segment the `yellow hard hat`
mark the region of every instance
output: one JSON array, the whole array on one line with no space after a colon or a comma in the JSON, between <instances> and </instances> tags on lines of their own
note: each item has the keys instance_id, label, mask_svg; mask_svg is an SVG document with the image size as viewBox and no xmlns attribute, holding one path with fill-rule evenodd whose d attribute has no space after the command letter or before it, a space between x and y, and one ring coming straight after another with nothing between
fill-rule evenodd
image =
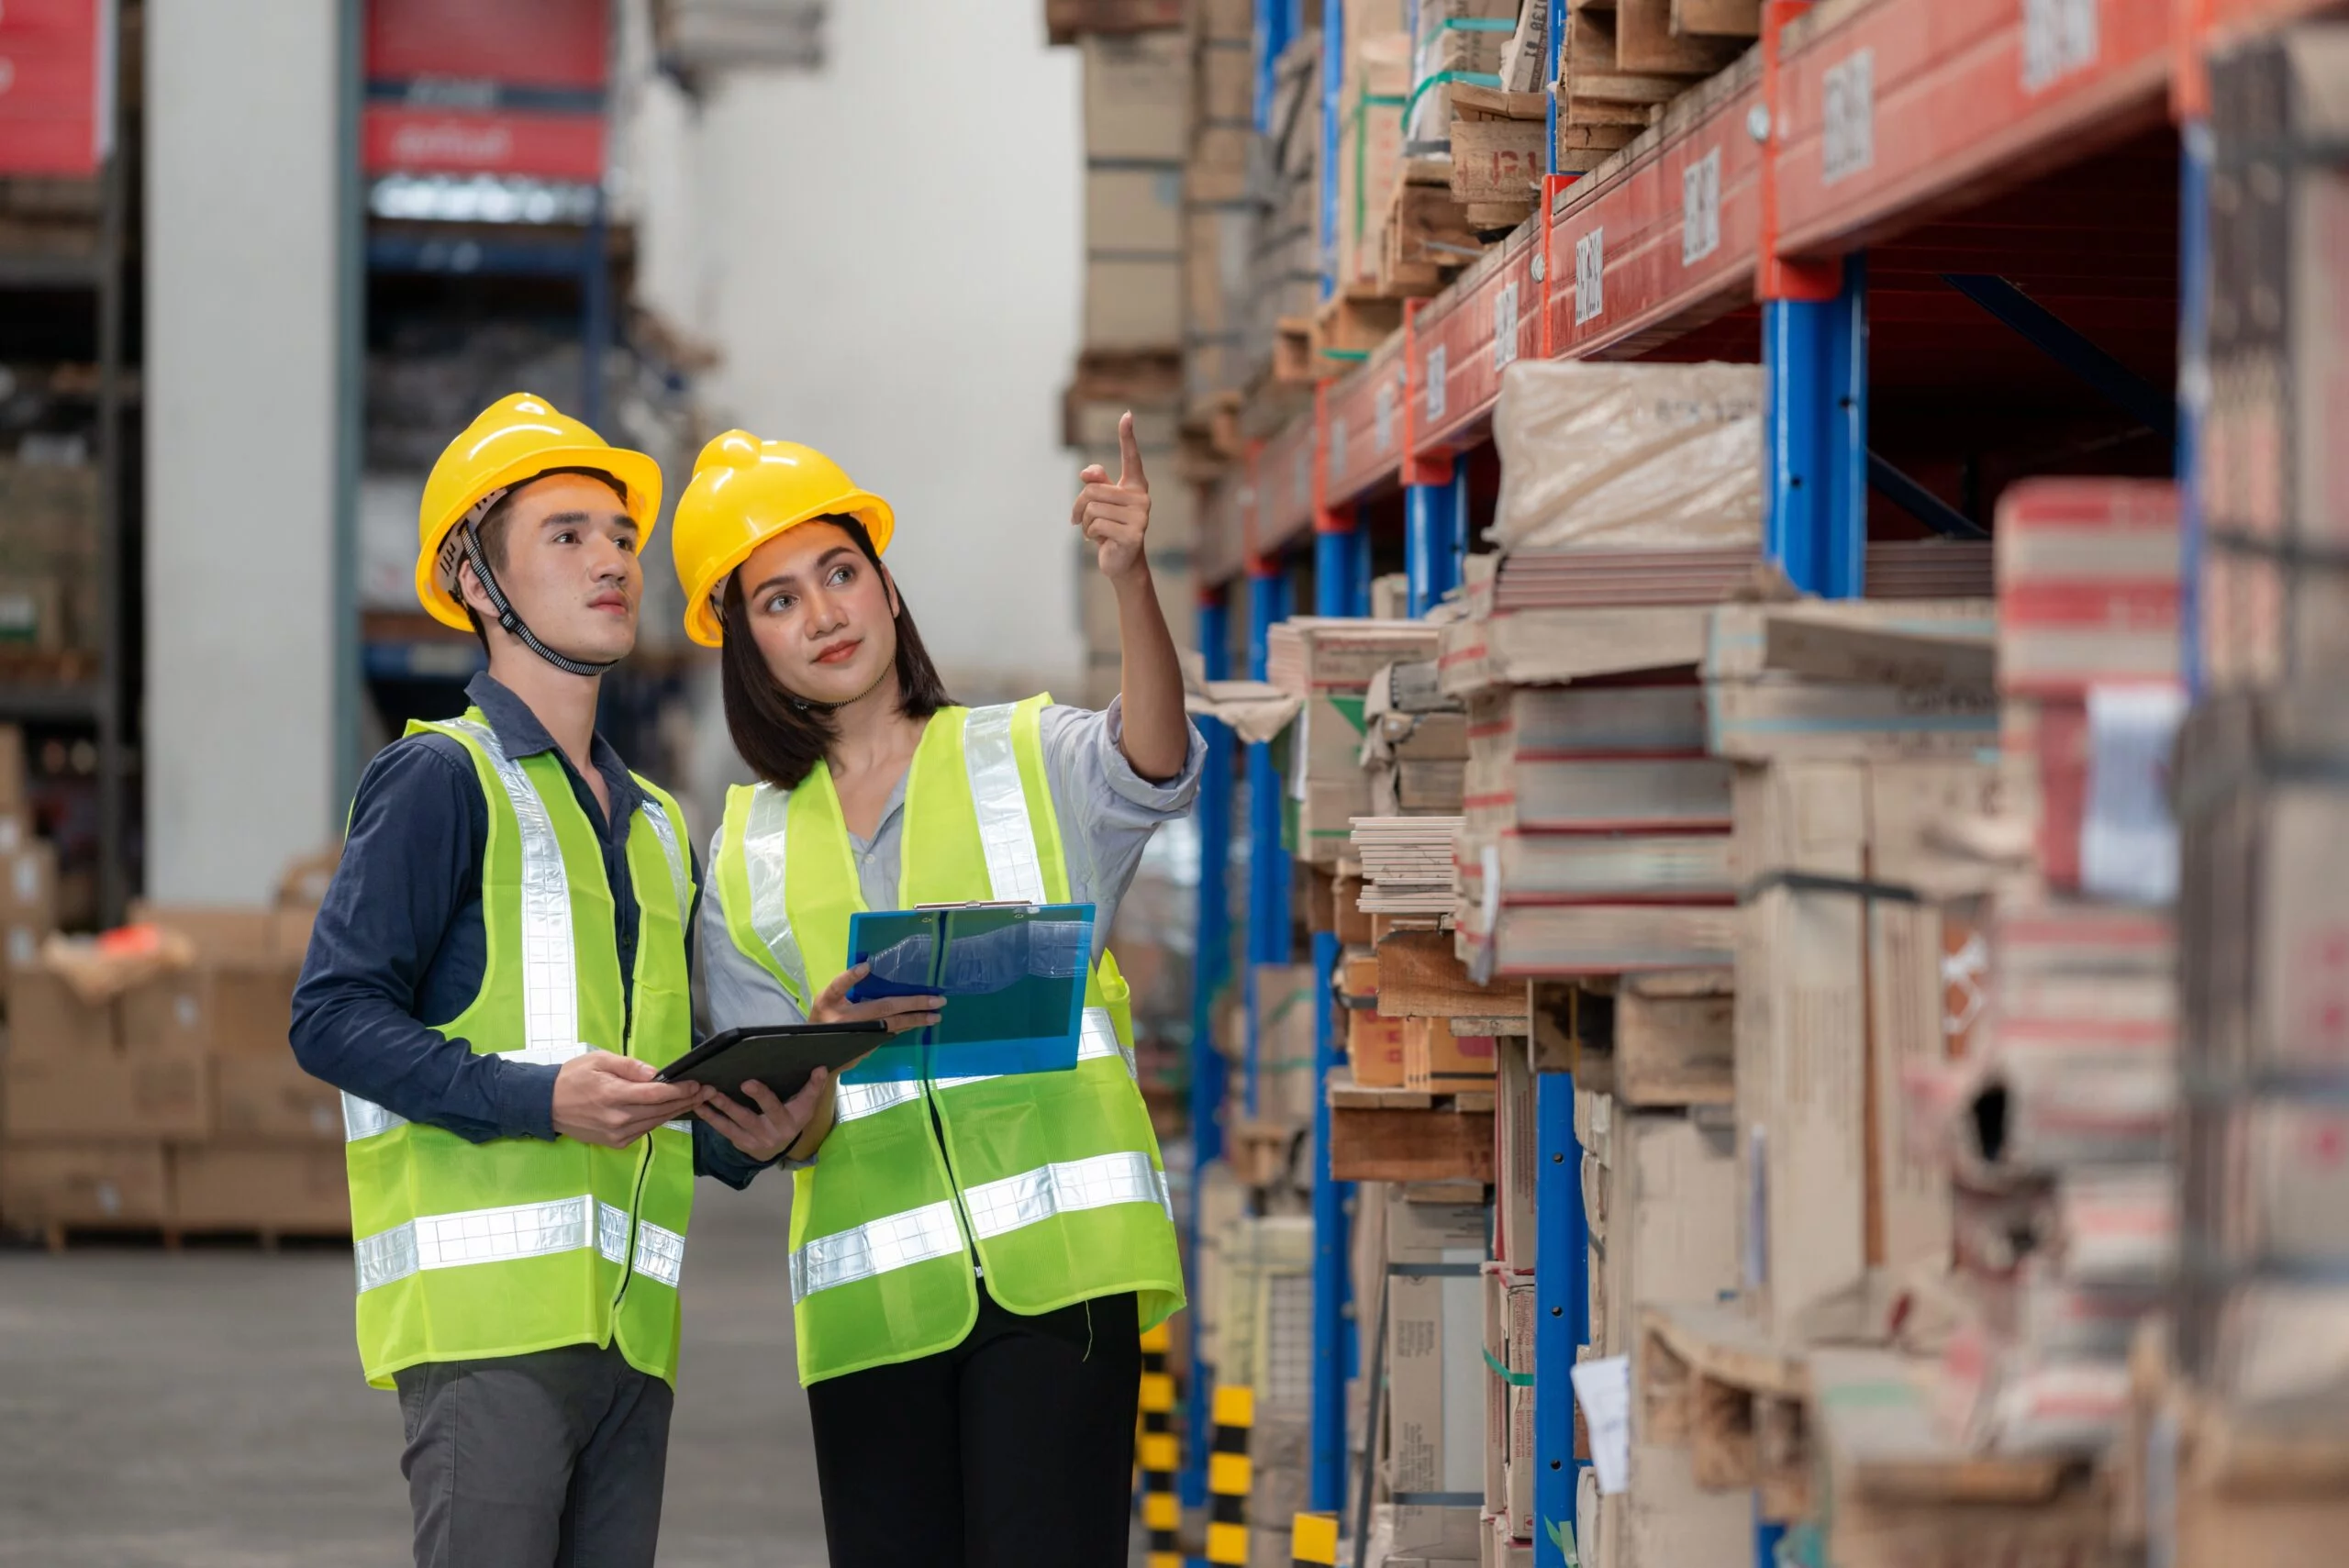
<instances>
[{"instance_id":1,"label":"yellow hard hat","mask_svg":"<svg viewBox=\"0 0 2349 1568\"><path fill-rule=\"evenodd\" d=\"M672 550L686 600L685 628L693 642L708 647L721 646L724 633L714 596L729 574L764 542L801 523L826 516L852 515L863 525L877 553L885 550L894 530L894 514L886 501L856 486L836 462L811 448L787 441L766 441L736 428L713 439L700 450L692 477L676 505Z\"/></svg>"},{"instance_id":2,"label":"yellow hard hat","mask_svg":"<svg viewBox=\"0 0 2349 1568\"><path fill-rule=\"evenodd\" d=\"M438 620L459 630L471 628L464 607L445 582L440 558L454 528L486 498L556 468L587 467L608 473L625 487L627 511L638 525L640 551L655 527L662 489L659 464L644 453L613 447L584 423L561 413L548 400L519 392L495 401L442 450L427 481L419 511L419 550L416 569L416 589L423 607Z\"/></svg>"}]
</instances>

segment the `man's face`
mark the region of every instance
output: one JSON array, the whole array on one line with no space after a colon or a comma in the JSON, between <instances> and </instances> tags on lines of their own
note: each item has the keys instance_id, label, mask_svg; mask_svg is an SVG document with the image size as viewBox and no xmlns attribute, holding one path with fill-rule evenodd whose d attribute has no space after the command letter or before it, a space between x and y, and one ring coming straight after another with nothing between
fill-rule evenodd
<instances>
[{"instance_id":1,"label":"man's face","mask_svg":"<svg viewBox=\"0 0 2349 1568\"><path fill-rule=\"evenodd\" d=\"M625 657L634 649L642 584L637 526L610 485L581 475L556 474L535 480L518 489L508 504L501 558L493 556L492 568L514 609L540 639L560 654L586 662L605 662ZM464 597L486 626L497 617L468 566L460 571Z\"/></svg>"},{"instance_id":2,"label":"man's face","mask_svg":"<svg viewBox=\"0 0 2349 1568\"><path fill-rule=\"evenodd\" d=\"M894 601L885 576L837 525L813 520L788 529L757 549L738 571L753 638L771 673L788 692L813 702L837 706L869 692L893 666L896 652Z\"/></svg>"}]
</instances>

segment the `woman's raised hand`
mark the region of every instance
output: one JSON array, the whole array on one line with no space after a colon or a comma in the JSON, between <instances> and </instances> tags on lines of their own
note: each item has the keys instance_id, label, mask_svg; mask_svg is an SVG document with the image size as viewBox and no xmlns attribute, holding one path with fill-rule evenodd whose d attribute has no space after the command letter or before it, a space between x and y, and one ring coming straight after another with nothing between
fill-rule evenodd
<instances>
[{"instance_id":1,"label":"woman's raised hand","mask_svg":"<svg viewBox=\"0 0 2349 1568\"><path fill-rule=\"evenodd\" d=\"M1126 412L1119 422L1120 472L1115 484L1108 482L1105 468L1091 464L1080 473L1081 488L1073 506L1071 522L1096 547L1098 568L1112 580L1122 579L1146 564L1144 539L1150 514L1150 495L1131 413Z\"/></svg>"}]
</instances>

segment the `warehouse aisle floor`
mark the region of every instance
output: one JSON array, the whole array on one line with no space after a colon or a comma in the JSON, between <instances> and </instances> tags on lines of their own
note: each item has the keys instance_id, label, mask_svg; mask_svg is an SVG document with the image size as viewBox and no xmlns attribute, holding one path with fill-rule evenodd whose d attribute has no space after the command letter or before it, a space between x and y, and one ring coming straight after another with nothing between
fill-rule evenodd
<instances>
[{"instance_id":1,"label":"warehouse aisle floor","mask_svg":"<svg viewBox=\"0 0 2349 1568\"><path fill-rule=\"evenodd\" d=\"M395 1398L361 1383L351 1337L348 1251L159 1252L93 1248L57 1256L0 1250L0 1564L97 1568L395 1568L407 1561L408 1508L397 1467L400 1421ZM806 1405L794 1373L785 1251L788 1184L768 1177L742 1195L703 1183L688 1255L684 1379L674 1431L660 1562L665 1568L816 1568L825 1562Z\"/></svg>"}]
</instances>

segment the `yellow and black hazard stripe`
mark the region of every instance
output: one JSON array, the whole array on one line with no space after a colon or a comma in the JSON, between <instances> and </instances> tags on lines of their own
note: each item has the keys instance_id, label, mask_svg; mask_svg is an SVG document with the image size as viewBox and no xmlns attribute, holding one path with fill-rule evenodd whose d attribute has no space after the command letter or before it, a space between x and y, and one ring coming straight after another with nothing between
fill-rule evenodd
<instances>
[{"instance_id":1,"label":"yellow and black hazard stripe","mask_svg":"<svg viewBox=\"0 0 2349 1568\"><path fill-rule=\"evenodd\" d=\"M1179 1544L1180 1507L1174 1486L1180 1454L1172 1419L1175 1402L1174 1377L1166 1368L1171 1341L1168 1327L1162 1324L1142 1334L1138 1448L1141 1518L1147 1537L1146 1568L1182 1568L1183 1561Z\"/></svg>"},{"instance_id":2,"label":"yellow and black hazard stripe","mask_svg":"<svg viewBox=\"0 0 2349 1568\"><path fill-rule=\"evenodd\" d=\"M1209 1519L1206 1543L1206 1562L1219 1565L1244 1565L1249 1562L1248 1505L1252 1484L1252 1470L1249 1449L1253 1419L1252 1389L1245 1386L1220 1386L1215 1390L1212 1413L1213 1437L1208 1460Z\"/></svg>"},{"instance_id":3,"label":"yellow and black hazard stripe","mask_svg":"<svg viewBox=\"0 0 2349 1568\"><path fill-rule=\"evenodd\" d=\"M1337 1515L1332 1512L1298 1512L1293 1518L1291 1551L1294 1568L1333 1568L1338 1560L1339 1527Z\"/></svg>"}]
</instances>

